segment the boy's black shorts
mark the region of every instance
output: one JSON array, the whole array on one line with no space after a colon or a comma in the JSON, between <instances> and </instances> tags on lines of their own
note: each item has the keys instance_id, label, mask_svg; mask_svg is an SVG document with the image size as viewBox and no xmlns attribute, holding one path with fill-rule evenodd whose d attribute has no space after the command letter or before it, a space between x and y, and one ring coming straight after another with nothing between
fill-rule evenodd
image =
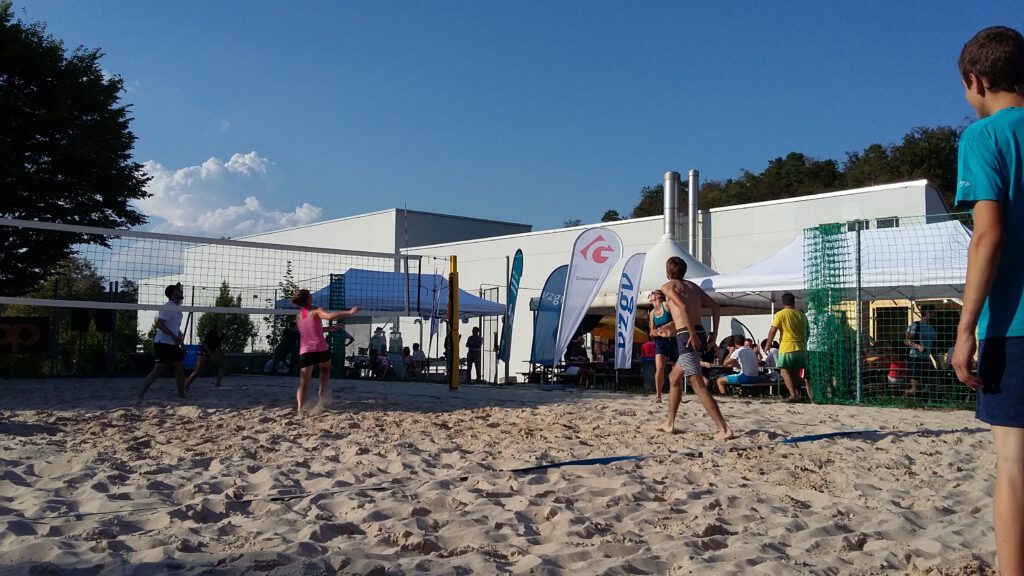
<instances>
[{"instance_id":1,"label":"boy's black shorts","mask_svg":"<svg viewBox=\"0 0 1024 576\"><path fill-rule=\"evenodd\" d=\"M170 365L178 362L182 362L184 358L184 351L180 346L160 343L154 343L154 353L156 358L156 362Z\"/></svg>"}]
</instances>

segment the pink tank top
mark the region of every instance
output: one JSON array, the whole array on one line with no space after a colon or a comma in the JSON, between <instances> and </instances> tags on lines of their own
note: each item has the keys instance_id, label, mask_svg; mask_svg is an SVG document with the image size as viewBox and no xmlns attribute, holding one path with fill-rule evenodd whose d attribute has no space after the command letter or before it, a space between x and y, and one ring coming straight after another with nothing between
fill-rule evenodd
<instances>
[{"instance_id":1,"label":"pink tank top","mask_svg":"<svg viewBox=\"0 0 1024 576\"><path fill-rule=\"evenodd\" d=\"M327 351L329 347L326 341L323 330L322 320L318 317L310 315L308 309L302 309L297 320L297 325L300 336L300 354Z\"/></svg>"}]
</instances>

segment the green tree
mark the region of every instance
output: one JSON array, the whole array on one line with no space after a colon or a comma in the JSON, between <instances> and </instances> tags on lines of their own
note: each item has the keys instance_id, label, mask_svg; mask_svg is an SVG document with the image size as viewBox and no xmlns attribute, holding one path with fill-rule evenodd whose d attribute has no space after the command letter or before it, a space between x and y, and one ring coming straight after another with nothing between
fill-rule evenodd
<instances>
[{"instance_id":1,"label":"green tree","mask_svg":"<svg viewBox=\"0 0 1024 576\"><path fill-rule=\"evenodd\" d=\"M934 128L917 127L904 136L902 143L894 147L891 153L893 168L897 181L923 178L928 180L939 188L949 206L952 206L956 191L957 177L958 146L961 129L948 126L941 126Z\"/></svg>"},{"instance_id":2,"label":"green tree","mask_svg":"<svg viewBox=\"0 0 1024 576\"><path fill-rule=\"evenodd\" d=\"M802 196L849 188L883 184L925 178L939 189L950 206L956 189L957 149L962 127L939 126L934 128L915 128L905 135L899 144L871 144L860 152L849 152L843 165L832 159L818 160L797 151L771 160L765 170L759 173L742 170L737 178L705 181L701 189L700 209L709 209L717 207ZM662 185L642 189L640 200L633 210L632 217L657 215L662 212Z\"/></svg>"},{"instance_id":3,"label":"green tree","mask_svg":"<svg viewBox=\"0 0 1024 576\"><path fill-rule=\"evenodd\" d=\"M284 315L268 315L263 318L267 333L265 338L272 351L280 341L283 330L287 327L295 328L295 315L286 314ZM288 260L286 264L286 268L282 278L279 282L275 300L267 300L268 307L275 307L278 300L289 301L300 288L295 281L293 272L292 261Z\"/></svg>"},{"instance_id":4,"label":"green tree","mask_svg":"<svg viewBox=\"0 0 1024 576\"><path fill-rule=\"evenodd\" d=\"M562 224L563 228L567 228L579 226L583 223L581 219L575 218L577 219L568 219L564 220Z\"/></svg>"},{"instance_id":5,"label":"green tree","mask_svg":"<svg viewBox=\"0 0 1024 576\"><path fill-rule=\"evenodd\" d=\"M851 188L871 186L895 181L898 177L894 174L891 156L891 148L877 143L868 146L861 152L847 152L847 159L844 165L844 178L845 186Z\"/></svg>"},{"instance_id":6,"label":"green tree","mask_svg":"<svg viewBox=\"0 0 1024 576\"><path fill-rule=\"evenodd\" d=\"M135 136L130 130L128 106L119 103L124 81L118 76L105 76L99 63L102 53L97 49L78 48L67 53L62 42L47 34L43 23L25 23L15 19L10 1L0 1L0 200L0 217L106 227L128 227L145 223L145 216L133 208L130 201L148 197L145 187L148 180L141 165L131 160ZM76 243L107 243L103 236L6 229L0 231L0 245L4 246L4 256L0 261L0 283L8 293L20 294L36 286L70 256Z\"/></svg>"},{"instance_id":7,"label":"green tree","mask_svg":"<svg viewBox=\"0 0 1024 576\"><path fill-rule=\"evenodd\" d=\"M617 210L609 209L603 214L601 218L601 222L610 222L619 221L624 219Z\"/></svg>"},{"instance_id":8,"label":"green tree","mask_svg":"<svg viewBox=\"0 0 1024 576\"><path fill-rule=\"evenodd\" d=\"M631 213L631 218L636 218L659 215L663 214L664 208L664 187L662 183L655 186L645 187L641 190L641 197L639 202L633 209Z\"/></svg>"},{"instance_id":9,"label":"green tree","mask_svg":"<svg viewBox=\"0 0 1024 576\"><path fill-rule=\"evenodd\" d=\"M207 313L202 315L197 324L197 331L202 339L216 324L217 320L223 320L225 325L223 340L223 348L229 352L242 352L257 334L256 324L246 314L233 314ZM241 308L241 295L232 296L228 282L223 280L215 301L215 306Z\"/></svg>"}]
</instances>

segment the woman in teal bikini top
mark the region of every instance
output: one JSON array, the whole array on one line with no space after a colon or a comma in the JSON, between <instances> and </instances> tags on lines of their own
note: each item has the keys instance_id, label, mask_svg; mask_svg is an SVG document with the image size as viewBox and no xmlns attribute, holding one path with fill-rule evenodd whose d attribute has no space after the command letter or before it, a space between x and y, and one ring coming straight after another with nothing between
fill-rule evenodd
<instances>
[{"instance_id":1,"label":"woman in teal bikini top","mask_svg":"<svg viewBox=\"0 0 1024 576\"><path fill-rule=\"evenodd\" d=\"M656 347L655 368L655 401L660 402L662 390L664 389L666 368L670 367L678 358L677 346L674 337L654 336L656 331L673 323L672 314L665 304L665 295L659 290L655 290L650 294L649 299L653 306L650 316L650 332Z\"/></svg>"}]
</instances>

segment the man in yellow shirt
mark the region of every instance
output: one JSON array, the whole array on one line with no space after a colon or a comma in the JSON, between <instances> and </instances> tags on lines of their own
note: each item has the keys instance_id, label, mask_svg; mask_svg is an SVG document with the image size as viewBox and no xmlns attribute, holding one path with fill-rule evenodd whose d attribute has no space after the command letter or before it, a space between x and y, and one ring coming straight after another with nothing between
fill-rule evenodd
<instances>
[{"instance_id":1,"label":"man in yellow shirt","mask_svg":"<svg viewBox=\"0 0 1024 576\"><path fill-rule=\"evenodd\" d=\"M778 367L790 396L789 401L799 401L794 380L802 380L807 392L808 398L813 401L809 380L805 378L803 372L806 368L807 342L809 331L807 318L803 312L795 309L795 296L791 293L787 292L782 295L783 309L775 314L767 338L769 342L774 341L777 332L781 334Z\"/></svg>"}]
</instances>

